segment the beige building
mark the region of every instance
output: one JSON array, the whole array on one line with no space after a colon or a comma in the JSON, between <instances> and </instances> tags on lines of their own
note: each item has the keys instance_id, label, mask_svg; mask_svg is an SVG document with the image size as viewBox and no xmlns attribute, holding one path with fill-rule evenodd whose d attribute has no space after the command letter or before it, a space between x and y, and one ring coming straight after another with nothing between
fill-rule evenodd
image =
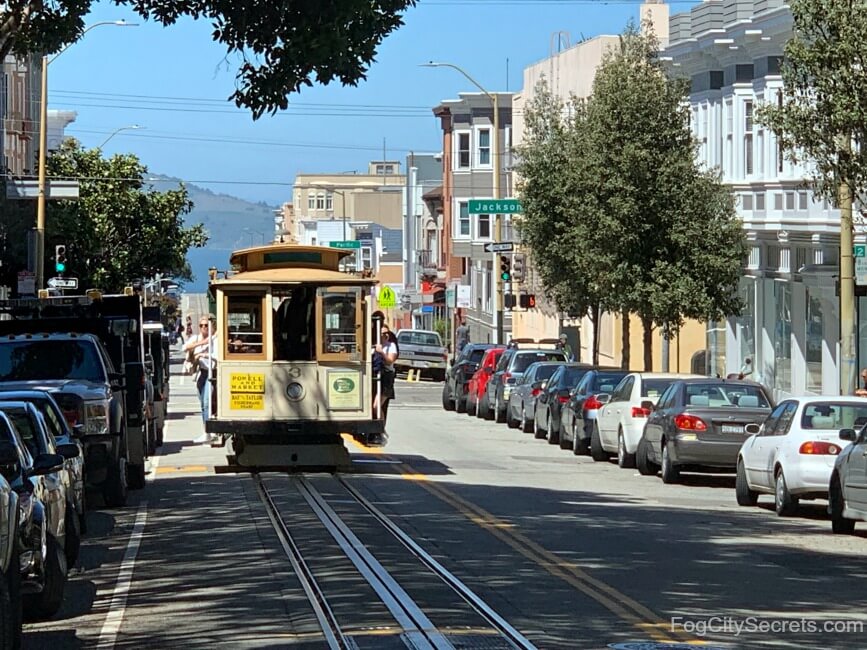
<instances>
[{"instance_id":1,"label":"beige building","mask_svg":"<svg viewBox=\"0 0 867 650\"><path fill-rule=\"evenodd\" d=\"M532 102L538 82L544 79L552 93L566 103L571 97L586 98L591 95L596 71L606 53L619 44L619 37L615 35L601 35L553 53L550 57L528 67L524 71L522 91L514 96L513 103L514 142L517 147L522 142L524 131L524 109ZM555 306L544 300L544 291L532 267L532 259L528 257L526 290L537 295L537 309L512 312L512 337L517 338L554 338L564 331L572 338L573 348L579 348L581 360L590 360L592 352L593 326L589 318L573 320L558 312ZM654 369L669 369L673 371L690 371L693 356L705 348L705 324L689 322L679 336L665 345L659 332L655 333L653 345ZM622 323L618 315L603 314L600 320L599 341L600 363L620 365L622 358ZM663 3L647 2L640 7L641 22L650 21L657 36L663 44L667 42L669 31L669 7ZM633 316L630 323L630 366L642 368L643 351L641 322ZM558 47L562 42L562 35L558 35ZM663 359L663 351L667 348L667 359Z\"/></svg>"}]
</instances>

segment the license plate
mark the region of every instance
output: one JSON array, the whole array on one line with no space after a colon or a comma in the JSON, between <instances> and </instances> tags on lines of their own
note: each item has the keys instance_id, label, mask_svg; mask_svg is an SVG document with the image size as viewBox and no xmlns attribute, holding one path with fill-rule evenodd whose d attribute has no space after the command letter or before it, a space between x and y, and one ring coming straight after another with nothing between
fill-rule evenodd
<instances>
[{"instance_id":1,"label":"license plate","mask_svg":"<svg viewBox=\"0 0 867 650\"><path fill-rule=\"evenodd\" d=\"M721 428L722 433L740 434L744 432L744 427L741 425L722 425Z\"/></svg>"}]
</instances>

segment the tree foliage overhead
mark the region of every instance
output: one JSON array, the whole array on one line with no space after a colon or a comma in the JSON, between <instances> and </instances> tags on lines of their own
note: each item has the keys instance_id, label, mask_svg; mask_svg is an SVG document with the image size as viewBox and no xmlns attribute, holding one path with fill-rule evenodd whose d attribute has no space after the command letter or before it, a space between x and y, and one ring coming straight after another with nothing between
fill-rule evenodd
<instances>
[{"instance_id":1,"label":"tree foliage overhead","mask_svg":"<svg viewBox=\"0 0 867 650\"><path fill-rule=\"evenodd\" d=\"M525 144L520 153L521 194L525 213L521 228L547 287L556 297L561 308L576 304L578 314L595 304L607 310L635 313L644 325L645 368L651 367L651 330L656 325L675 332L688 319L717 319L740 312L737 290L746 249L741 223L735 218L733 197L714 171L703 170L696 163L696 149L683 103L688 91L686 82L668 77L657 58L658 44L652 34L643 34L630 25L620 40L620 46L606 56L597 71L591 97L584 103L573 101L565 108L542 87L528 110Z\"/></svg>"},{"instance_id":2,"label":"tree foliage overhead","mask_svg":"<svg viewBox=\"0 0 867 650\"><path fill-rule=\"evenodd\" d=\"M146 20L153 20L167 26L186 16L209 21L213 27L213 39L226 47L227 56L237 55L241 60L236 77L236 90L231 97L238 106L249 108L255 117L288 107L288 95L314 83L328 84L336 79L346 85L353 85L364 78L369 65L374 60L377 48L384 38L403 23L401 12L416 4L415 0L114 0L114 4L130 7ZM81 37L94 0L11 0L0 5L0 57L9 53L56 52Z\"/></svg>"},{"instance_id":3,"label":"tree foliage overhead","mask_svg":"<svg viewBox=\"0 0 867 650\"><path fill-rule=\"evenodd\" d=\"M147 170L133 154L116 155L104 160L99 149L84 150L75 140L66 140L59 151L48 158L47 171L49 177L78 178L80 185L80 198L76 201L48 201L46 217L46 277L53 275L53 255L55 244L66 244L68 261L67 274L79 278L81 286L117 292L136 279L150 277L157 273L183 276L190 270L185 260L189 248L205 246L207 237L201 224L186 227L183 218L192 208L184 186L164 192L153 190L144 180Z\"/></svg>"},{"instance_id":4,"label":"tree foliage overhead","mask_svg":"<svg viewBox=\"0 0 867 650\"><path fill-rule=\"evenodd\" d=\"M757 119L775 132L791 160L809 160L817 194L838 205L837 189L840 181L846 181L855 195L863 199L867 193L867 69L867 5L863 2L840 2L836 0L790 0L789 4L793 15L793 35L786 45L781 71L784 84L781 107L776 98L760 107Z\"/></svg>"}]
</instances>

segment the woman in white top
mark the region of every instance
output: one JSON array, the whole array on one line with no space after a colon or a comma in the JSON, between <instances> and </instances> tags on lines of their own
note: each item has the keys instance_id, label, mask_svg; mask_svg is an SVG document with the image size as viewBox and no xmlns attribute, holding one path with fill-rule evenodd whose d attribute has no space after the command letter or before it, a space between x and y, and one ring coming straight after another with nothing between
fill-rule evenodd
<instances>
[{"instance_id":1,"label":"woman in white top","mask_svg":"<svg viewBox=\"0 0 867 650\"><path fill-rule=\"evenodd\" d=\"M216 321L209 321L209 316L202 316L199 321L199 334L187 342L183 347L185 353L192 352L193 361L196 372L196 386L200 399L203 421L207 421L210 410L211 394L209 379L210 371L213 367L213 359L216 352ZM193 442L202 443L209 441L209 436L205 433Z\"/></svg>"},{"instance_id":2,"label":"woman in white top","mask_svg":"<svg viewBox=\"0 0 867 650\"><path fill-rule=\"evenodd\" d=\"M388 403L395 398L394 384L396 372L393 365L400 355L396 337L384 323L381 327L381 342L376 346L375 351L381 354L383 359L383 365L380 375L380 417L384 422L387 418Z\"/></svg>"}]
</instances>

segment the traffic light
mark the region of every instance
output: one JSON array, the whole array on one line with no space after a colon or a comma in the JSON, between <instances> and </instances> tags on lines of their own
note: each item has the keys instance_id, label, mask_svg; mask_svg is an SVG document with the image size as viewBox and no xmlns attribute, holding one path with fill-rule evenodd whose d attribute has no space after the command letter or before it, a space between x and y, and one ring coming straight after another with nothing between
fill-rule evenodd
<instances>
[{"instance_id":1,"label":"traffic light","mask_svg":"<svg viewBox=\"0 0 867 650\"><path fill-rule=\"evenodd\" d=\"M55 245L55 271L60 274L64 273L67 268L67 262L66 245Z\"/></svg>"},{"instance_id":2,"label":"traffic light","mask_svg":"<svg viewBox=\"0 0 867 650\"><path fill-rule=\"evenodd\" d=\"M534 294L529 294L528 297L528 308L532 309L536 307L536 298Z\"/></svg>"},{"instance_id":3,"label":"traffic light","mask_svg":"<svg viewBox=\"0 0 867 650\"><path fill-rule=\"evenodd\" d=\"M513 255L512 266L512 281L520 283L524 282L525 278L525 256L521 253L517 253Z\"/></svg>"},{"instance_id":4,"label":"traffic light","mask_svg":"<svg viewBox=\"0 0 867 650\"><path fill-rule=\"evenodd\" d=\"M500 255L500 269L501 273L500 277L503 282L509 282L511 279L511 261L510 256L506 255Z\"/></svg>"},{"instance_id":5,"label":"traffic light","mask_svg":"<svg viewBox=\"0 0 867 650\"><path fill-rule=\"evenodd\" d=\"M525 309L529 308L529 294L521 293L519 299L519 304L521 308Z\"/></svg>"},{"instance_id":6,"label":"traffic light","mask_svg":"<svg viewBox=\"0 0 867 650\"><path fill-rule=\"evenodd\" d=\"M505 308L510 309L516 307L516 296L511 293L506 293L504 296L504 304Z\"/></svg>"}]
</instances>

